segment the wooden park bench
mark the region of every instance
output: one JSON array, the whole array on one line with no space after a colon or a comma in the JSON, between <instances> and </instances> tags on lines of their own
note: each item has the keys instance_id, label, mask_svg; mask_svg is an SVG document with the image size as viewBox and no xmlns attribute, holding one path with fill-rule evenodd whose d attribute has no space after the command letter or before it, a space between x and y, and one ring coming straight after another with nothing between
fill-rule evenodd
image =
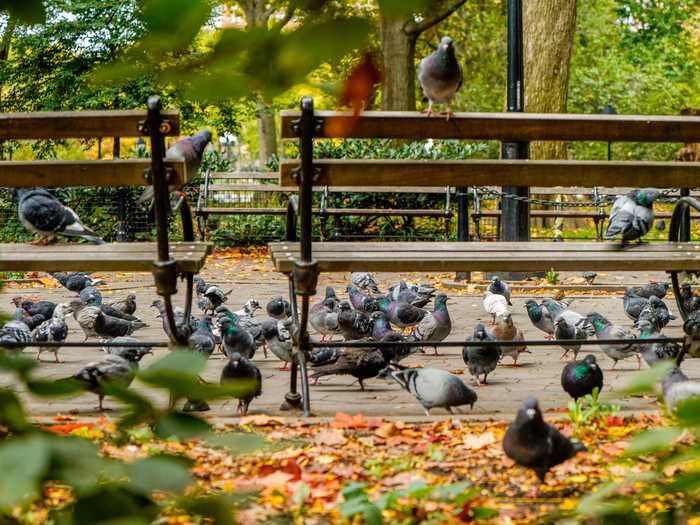
<instances>
[{"instance_id":1,"label":"wooden park bench","mask_svg":"<svg viewBox=\"0 0 700 525\"><path fill-rule=\"evenodd\" d=\"M365 112L359 118L347 113L314 111L312 99L304 98L301 112L283 112L281 137L300 140L300 159L285 161L280 165L280 187L299 188L298 205L291 205L287 241L270 243L269 250L276 269L288 275L295 326L296 363L292 367L291 387L286 399L287 405L302 404L307 415L310 409L305 360L311 348L325 344L311 341L308 330L310 298L315 295L319 272L380 271L454 271L527 272L555 270L582 271L666 271L671 273L679 309L685 318L686 313L679 298L678 272L700 270L700 243L680 242L689 240L689 208L700 210L700 202L691 197L680 198L672 216L669 242L622 246L620 242L569 243L533 242L417 242L311 243L311 198L314 185L362 187L372 184L399 187L445 186L466 188L477 186L510 186L549 187L580 185L590 186L688 188L696 186L700 171L700 164L675 162L613 161L452 160L448 161L315 159L313 154L314 140L352 138L496 140L509 143L542 140L575 141L700 142L700 119L691 117L507 113L459 113L448 121L412 112ZM303 397L296 390L297 368L301 372ZM292 219L299 217L300 242ZM444 345L463 345L462 341L447 341Z\"/></svg>"},{"instance_id":2,"label":"wooden park bench","mask_svg":"<svg viewBox=\"0 0 700 525\"><path fill-rule=\"evenodd\" d=\"M445 220L445 236L449 238L450 228L450 221L453 216L450 199L455 189L448 187L393 187L370 185L359 188L354 186L346 187L322 186L314 187L314 192L320 193L319 206L312 209L312 213L319 217L321 240L329 239L327 220L331 218L336 219L334 240L343 237L341 224L336 221L342 217L356 216L371 217L427 217ZM200 240L206 238L206 221L210 215L287 215L287 206L214 206L213 204L230 200L240 203L242 193L257 194L284 194L288 196L294 192L294 188L264 183L274 178L275 183L280 177L276 174L253 172L212 172L205 175L199 191L199 197L195 211L199 221ZM332 206L334 194L353 193L357 194L392 193L401 193L408 194L418 192L430 194L444 195L444 205L440 208L405 209L399 208L353 208ZM219 180L246 181L242 183L216 182Z\"/></svg>"},{"instance_id":3,"label":"wooden park bench","mask_svg":"<svg viewBox=\"0 0 700 525\"><path fill-rule=\"evenodd\" d=\"M212 248L212 244L195 241L191 212L187 201L180 207L183 241L171 243L168 237L169 186L181 186L196 174L187 173L185 162L165 159L165 136L179 136L179 114L175 111L161 112L159 97L150 97L147 111L96 111L0 114L0 140L74 139L146 136L150 138L151 158L73 161L53 160L0 162L0 186L9 188L28 187L137 186L154 185L157 242L90 244L66 242L48 246L35 246L23 244L0 244L0 271L153 271L158 294L163 296L168 320L175 342L187 344L175 327L171 298L177 291L177 279L182 276L187 280L186 308L188 316L191 308L193 275L199 272Z\"/></svg>"}]
</instances>

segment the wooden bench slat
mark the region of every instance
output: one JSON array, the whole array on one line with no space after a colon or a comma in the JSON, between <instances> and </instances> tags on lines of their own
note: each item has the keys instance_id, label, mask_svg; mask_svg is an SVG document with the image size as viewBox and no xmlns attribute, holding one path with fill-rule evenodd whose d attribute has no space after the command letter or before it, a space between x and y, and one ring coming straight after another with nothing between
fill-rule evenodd
<instances>
[{"instance_id":1,"label":"wooden bench slat","mask_svg":"<svg viewBox=\"0 0 700 525\"><path fill-rule=\"evenodd\" d=\"M332 186L436 186L440 187L455 186L565 186L574 181L586 180L592 185L651 187L693 187L700 176L700 163L673 162L575 161L502 160L431 161L402 160L338 160L322 159L314 162L314 166L320 170L317 184ZM280 166L280 185L284 187L297 187L291 173L298 166L298 161L283 161Z\"/></svg>"},{"instance_id":2,"label":"wooden bench slat","mask_svg":"<svg viewBox=\"0 0 700 525\"><path fill-rule=\"evenodd\" d=\"M315 117L324 120L319 138L352 138L445 139L497 140L508 142L544 140L572 141L577 140L593 141L672 142L700 142L700 118L689 116L570 114L504 113L457 113L448 121L444 118L430 118L418 112L391 112L371 111L363 112L359 118L348 112L315 111ZM300 115L299 111L282 111L281 115L282 127L281 138L297 138L292 124Z\"/></svg>"},{"instance_id":3,"label":"wooden bench slat","mask_svg":"<svg viewBox=\"0 0 700 525\"><path fill-rule=\"evenodd\" d=\"M452 212L445 212L444 210L428 209L364 209L342 208L327 208L324 213L329 216L412 216L441 217L452 216ZM259 208L253 207L223 208L208 207L197 210L197 214L202 215L246 214L251 215L284 215L288 212L286 208ZM320 208L312 208L313 214L320 214Z\"/></svg>"},{"instance_id":4,"label":"wooden bench slat","mask_svg":"<svg viewBox=\"0 0 700 525\"><path fill-rule=\"evenodd\" d=\"M148 185L143 175L150 167L150 159L117 159L115 160L83 161L63 161L59 160L39 161L0 161L0 185L6 187L36 187L111 186L143 186ZM166 165L173 169L174 174L171 185L180 186L187 182L188 175L184 161L167 160Z\"/></svg>"},{"instance_id":5,"label":"wooden bench slat","mask_svg":"<svg viewBox=\"0 0 700 525\"><path fill-rule=\"evenodd\" d=\"M59 244L48 246L36 246L25 244L0 244L0 271L127 271L131 272L152 270L152 263L157 257L157 243L122 243L98 245L86 244ZM207 255L212 252L213 247L212 243L194 242L175 242L170 244L172 256L177 262L178 268L182 271L198 272L204 265Z\"/></svg>"},{"instance_id":6,"label":"wooden bench slat","mask_svg":"<svg viewBox=\"0 0 700 525\"><path fill-rule=\"evenodd\" d=\"M665 243L635 246L623 249L616 243L440 243L417 242L413 243L313 243L313 257L319 263L320 271L354 271L358 270L381 271L544 271L551 269L562 271L610 271L627 270L642 271L693 270L700 269L700 243L669 245ZM290 272L293 268L294 258L298 256L298 243L270 243L270 252L277 271ZM443 249L452 246L451 250ZM518 250L513 249L519 244Z\"/></svg>"},{"instance_id":7,"label":"wooden bench slat","mask_svg":"<svg viewBox=\"0 0 700 525\"><path fill-rule=\"evenodd\" d=\"M329 192L334 193L415 193L446 194L446 186L440 187L407 187L385 186L366 186L362 187L352 186L340 186L336 187L329 187ZM217 184L215 183L208 186L208 191L237 191L285 193L297 191L298 187L281 186L270 184ZM313 191L320 192L324 191L325 186L315 186Z\"/></svg>"},{"instance_id":8,"label":"wooden bench slat","mask_svg":"<svg viewBox=\"0 0 700 525\"><path fill-rule=\"evenodd\" d=\"M211 179L245 180L245 179L256 180L278 180L279 176L277 173L271 172L262 173L260 172L211 172L209 175Z\"/></svg>"},{"instance_id":9,"label":"wooden bench slat","mask_svg":"<svg viewBox=\"0 0 700 525\"><path fill-rule=\"evenodd\" d=\"M0 139L36 139L130 137L137 137L142 135L138 129L138 123L146 119L146 110L101 110L99 111L41 112L25 113L0 113ZM180 118L178 110L165 110L160 113L171 122L171 130L165 135L176 136L180 134Z\"/></svg>"},{"instance_id":10,"label":"wooden bench slat","mask_svg":"<svg viewBox=\"0 0 700 525\"><path fill-rule=\"evenodd\" d=\"M575 211L563 210L559 211L555 210L531 210L530 213L531 217L546 217L591 218L598 217L603 218L607 218L607 213L600 214L598 211ZM497 217L501 217L501 210L483 210L478 213L472 215L489 218ZM672 212L665 212L655 212L655 219L669 219L673 216ZM700 215L692 209L691 218L700 218Z\"/></svg>"}]
</instances>

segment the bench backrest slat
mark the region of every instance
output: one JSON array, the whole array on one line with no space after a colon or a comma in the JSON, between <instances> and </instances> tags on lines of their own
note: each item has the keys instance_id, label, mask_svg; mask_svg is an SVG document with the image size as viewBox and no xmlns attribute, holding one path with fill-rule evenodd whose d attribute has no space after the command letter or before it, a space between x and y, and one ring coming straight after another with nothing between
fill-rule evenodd
<instances>
[{"instance_id":1,"label":"bench backrest slat","mask_svg":"<svg viewBox=\"0 0 700 525\"><path fill-rule=\"evenodd\" d=\"M347 112L315 111L315 117L323 119L323 126L317 138L350 138L447 139L494 140L509 142L542 140L637 142L700 142L700 117L690 116L664 116L511 113L458 113L448 121L443 118L429 118L419 112L385 112L373 111L363 112L359 118ZM299 111L283 111L281 115L282 127L282 138L297 138L293 122L299 118Z\"/></svg>"},{"instance_id":2,"label":"bench backrest slat","mask_svg":"<svg viewBox=\"0 0 700 525\"><path fill-rule=\"evenodd\" d=\"M138 123L146 119L146 111L140 110L116 110L110 111L41 112L27 113L0 113L0 140L9 139L47 139L119 137L135 137L143 135L138 128ZM165 135L176 136L180 134L180 121L179 112L175 110L163 111L163 115L169 120L171 126Z\"/></svg>"}]
</instances>

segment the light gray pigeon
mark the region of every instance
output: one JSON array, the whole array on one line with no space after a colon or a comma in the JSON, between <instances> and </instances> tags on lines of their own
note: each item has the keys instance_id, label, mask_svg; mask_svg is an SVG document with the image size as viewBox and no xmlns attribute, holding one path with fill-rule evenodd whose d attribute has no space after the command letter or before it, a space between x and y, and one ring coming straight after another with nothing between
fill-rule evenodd
<instances>
[{"instance_id":1,"label":"light gray pigeon","mask_svg":"<svg viewBox=\"0 0 700 525\"><path fill-rule=\"evenodd\" d=\"M447 119L453 116L452 107L453 98L461 86L463 81L462 70L456 58L453 42L450 37L445 36L441 40L437 50L421 60L418 67L418 79L424 95L428 100L427 116L432 116L434 103L447 103Z\"/></svg>"},{"instance_id":2,"label":"light gray pigeon","mask_svg":"<svg viewBox=\"0 0 700 525\"><path fill-rule=\"evenodd\" d=\"M48 244L54 241L58 235L69 237L79 237L95 244L104 244L104 242L98 235L83 224L77 214L69 207L63 204L46 190L39 188L21 188L15 191L18 201L18 212L19 220L26 229L42 237L33 244Z\"/></svg>"},{"instance_id":3,"label":"light gray pigeon","mask_svg":"<svg viewBox=\"0 0 700 525\"><path fill-rule=\"evenodd\" d=\"M625 195L618 196L612 208L604 238L610 240L621 237L623 243L639 239L649 231L653 223L654 217L653 202L661 196L661 192L655 189L647 188L632 191Z\"/></svg>"},{"instance_id":4,"label":"light gray pigeon","mask_svg":"<svg viewBox=\"0 0 700 525\"><path fill-rule=\"evenodd\" d=\"M369 272L352 272L351 275L351 281L353 285L363 290L376 294L381 293L376 282L373 275Z\"/></svg>"},{"instance_id":5,"label":"light gray pigeon","mask_svg":"<svg viewBox=\"0 0 700 525\"><path fill-rule=\"evenodd\" d=\"M101 314L101 310L99 306L86 305L80 301L72 301L70 304L70 308L72 309L74 318L78 323L85 335L85 341L92 337L99 337L95 329L97 319Z\"/></svg>"},{"instance_id":6,"label":"light gray pigeon","mask_svg":"<svg viewBox=\"0 0 700 525\"><path fill-rule=\"evenodd\" d=\"M597 339L636 339L635 335L630 331L622 327L613 324L600 314L592 311L587 317L588 321L594 327ZM616 344L601 344L600 347L603 352L614 361L613 369L619 360L634 356L637 358L639 368L641 368L641 360L640 355L641 345L634 343L625 343Z\"/></svg>"},{"instance_id":7,"label":"light gray pigeon","mask_svg":"<svg viewBox=\"0 0 700 525\"><path fill-rule=\"evenodd\" d=\"M91 304L98 305L102 304L102 295L100 290L93 286L88 286L79 292L79 297L82 302L87 304Z\"/></svg>"},{"instance_id":8,"label":"light gray pigeon","mask_svg":"<svg viewBox=\"0 0 700 525\"><path fill-rule=\"evenodd\" d=\"M446 371L433 368L407 368L399 370L388 370L388 375L404 389L413 395L423 407L426 415L430 415L429 411L434 408L445 408L449 413L453 413L453 407L468 405L472 408L478 397L475 391L470 388L458 377Z\"/></svg>"},{"instance_id":9,"label":"light gray pigeon","mask_svg":"<svg viewBox=\"0 0 700 525\"><path fill-rule=\"evenodd\" d=\"M165 158L171 160L185 161L187 171L190 176L196 175L202 161L204 152L212 137L211 130L205 129L192 136L188 136L181 139L172 144L166 151ZM176 189L172 186L169 186L171 211L177 210L185 197L184 193ZM154 194L154 190L152 185L146 187L144 191L137 200L138 204L148 203L152 206Z\"/></svg>"},{"instance_id":10,"label":"light gray pigeon","mask_svg":"<svg viewBox=\"0 0 700 525\"><path fill-rule=\"evenodd\" d=\"M0 347L8 343L15 344L25 344L31 342L31 332L28 326L24 322L17 320L11 320L4 324L0 329ZM23 350L25 346L15 346L11 347L5 347L18 352Z\"/></svg>"},{"instance_id":11,"label":"light gray pigeon","mask_svg":"<svg viewBox=\"0 0 700 525\"><path fill-rule=\"evenodd\" d=\"M331 297L313 305L310 310L309 319L310 324L317 332L321 334L321 341L332 340L334 335L340 333L338 321L338 313L335 309L336 301Z\"/></svg>"},{"instance_id":12,"label":"light gray pigeon","mask_svg":"<svg viewBox=\"0 0 700 525\"><path fill-rule=\"evenodd\" d=\"M52 317L37 327L32 332L32 340L35 342L60 342L65 341L68 335L69 331L65 316L72 311L67 304L60 304L55 307ZM37 355L37 360L41 360L40 357L43 352L50 352L54 354L55 362L60 362L58 356L59 347L39 347Z\"/></svg>"},{"instance_id":13,"label":"light gray pigeon","mask_svg":"<svg viewBox=\"0 0 700 525\"><path fill-rule=\"evenodd\" d=\"M216 344L214 335L212 331L212 320L210 316L204 315L198 323L197 329L188 337L188 347L192 350L202 355L207 358L211 356L215 348Z\"/></svg>"},{"instance_id":14,"label":"light gray pigeon","mask_svg":"<svg viewBox=\"0 0 700 525\"><path fill-rule=\"evenodd\" d=\"M574 325L568 322L566 318L561 316L554 322L554 336L557 341L560 341L560 345L564 350L563 354L559 357L561 359L565 358L571 349L573 352L573 359L575 361L582 345L573 343L574 340L587 340L588 334L582 325Z\"/></svg>"},{"instance_id":15,"label":"light gray pigeon","mask_svg":"<svg viewBox=\"0 0 700 525\"><path fill-rule=\"evenodd\" d=\"M665 403L670 413L674 412L680 403L694 397L700 396L700 382L689 380L687 376L676 366L662 381L662 389Z\"/></svg>"},{"instance_id":16,"label":"light gray pigeon","mask_svg":"<svg viewBox=\"0 0 700 525\"><path fill-rule=\"evenodd\" d=\"M439 294L435 300L435 305L433 311L427 313L414 329L412 335L418 340L436 342L442 341L448 337L452 329L451 319L447 307L448 298L446 294ZM438 355L437 347L434 347L434 354Z\"/></svg>"},{"instance_id":17,"label":"light gray pigeon","mask_svg":"<svg viewBox=\"0 0 700 525\"><path fill-rule=\"evenodd\" d=\"M287 370L289 365L293 360L292 352L293 342L289 329L292 324L292 320L280 321L273 319L267 319L262 324L262 332L266 342L267 346L274 355L284 362L284 366L279 370Z\"/></svg>"},{"instance_id":18,"label":"light gray pigeon","mask_svg":"<svg viewBox=\"0 0 700 525\"><path fill-rule=\"evenodd\" d=\"M533 325L540 330L545 333L545 338L550 339L554 332L554 323L548 309L543 304L539 304L532 300L528 300L525 304L529 318Z\"/></svg>"},{"instance_id":19,"label":"light gray pigeon","mask_svg":"<svg viewBox=\"0 0 700 525\"><path fill-rule=\"evenodd\" d=\"M672 342L665 342L661 343L657 343L641 345L641 355L644 360L650 367L661 361L667 360L671 360L679 365L683 358L683 350L682 345ZM666 337L659 332L656 325L648 319L641 319L636 323L640 333L639 337L640 341L651 338L661 338L666 339Z\"/></svg>"},{"instance_id":20,"label":"light gray pigeon","mask_svg":"<svg viewBox=\"0 0 700 525\"><path fill-rule=\"evenodd\" d=\"M509 286L497 276L493 276L491 279L491 282L487 290L493 294L501 295L506 298L507 304L512 307L511 296L511 292Z\"/></svg>"}]
</instances>

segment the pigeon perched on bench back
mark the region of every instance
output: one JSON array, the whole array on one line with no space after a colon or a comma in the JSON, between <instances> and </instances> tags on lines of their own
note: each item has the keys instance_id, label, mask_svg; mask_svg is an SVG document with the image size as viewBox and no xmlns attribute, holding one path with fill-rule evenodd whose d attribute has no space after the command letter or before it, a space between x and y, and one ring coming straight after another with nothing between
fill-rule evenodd
<instances>
[{"instance_id":1,"label":"pigeon perched on bench back","mask_svg":"<svg viewBox=\"0 0 700 525\"><path fill-rule=\"evenodd\" d=\"M84 289L91 286L96 286L100 284L104 284L103 280L98 278L96 279L91 278L89 274L85 272L71 272L67 273L61 272L49 272L49 274L59 282L63 286L70 291L78 293Z\"/></svg>"},{"instance_id":2,"label":"pigeon perched on bench back","mask_svg":"<svg viewBox=\"0 0 700 525\"><path fill-rule=\"evenodd\" d=\"M460 88L463 81L462 70L456 58L453 42L450 37L445 36L441 40L437 50L421 60L418 67L418 79L424 95L428 100L427 116L432 116L433 103L447 103L447 120L452 116L452 102L455 95Z\"/></svg>"},{"instance_id":3,"label":"pigeon perched on bench back","mask_svg":"<svg viewBox=\"0 0 700 525\"><path fill-rule=\"evenodd\" d=\"M655 189L647 188L634 190L625 195L618 196L612 208L604 238L610 240L621 237L623 243L639 239L649 231L653 223L654 217L653 202L661 196L661 192Z\"/></svg>"},{"instance_id":4,"label":"pigeon perched on bench back","mask_svg":"<svg viewBox=\"0 0 700 525\"><path fill-rule=\"evenodd\" d=\"M41 236L41 239L34 242L38 244L47 244L54 241L57 235L68 237L79 237L95 244L104 244L103 240L94 232L84 225L74 210L63 204L49 192L41 188L21 188L15 191L18 201L18 212L19 220L26 229Z\"/></svg>"}]
</instances>

